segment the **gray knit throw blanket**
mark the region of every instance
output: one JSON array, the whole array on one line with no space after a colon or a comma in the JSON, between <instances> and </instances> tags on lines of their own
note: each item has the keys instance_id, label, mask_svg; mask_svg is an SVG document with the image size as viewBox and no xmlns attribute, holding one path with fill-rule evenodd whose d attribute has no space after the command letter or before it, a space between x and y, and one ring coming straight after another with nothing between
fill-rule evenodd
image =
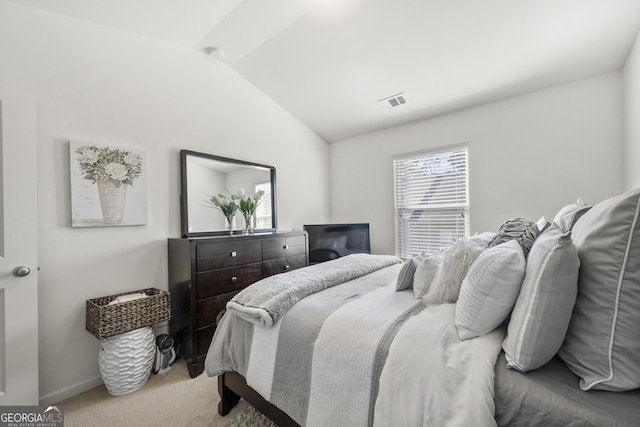
<instances>
[{"instance_id":1,"label":"gray knit throw blanket","mask_svg":"<svg viewBox=\"0 0 640 427\"><path fill-rule=\"evenodd\" d=\"M282 316L287 312L289 308L301 299L316 292L365 275L388 266L402 262L399 257L387 255L352 254L347 256L284 273L268 277L253 284L243 290L227 303L227 310L234 312L242 318L250 322L270 327Z\"/></svg>"}]
</instances>

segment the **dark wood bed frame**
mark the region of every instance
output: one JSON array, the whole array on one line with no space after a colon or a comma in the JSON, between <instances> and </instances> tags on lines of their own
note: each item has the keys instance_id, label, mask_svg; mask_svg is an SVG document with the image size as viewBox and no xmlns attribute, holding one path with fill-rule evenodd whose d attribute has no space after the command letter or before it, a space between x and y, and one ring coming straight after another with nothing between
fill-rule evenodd
<instances>
[{"instance_id":1,"label":"dark wood bed frame","mask_svg":"<svg viewBox=\"0 0 640 427\"><path fill-rule=\"evenodd\" d=\"M218 406L218 413L223 416L227 415L238 402L242 398L271 420L280 427L301 427L283 411L267 401L262 396L249 386L243 376L235 372L226 372L218 377L218 391L221 399Z\"/></svg>"}]
</instances>

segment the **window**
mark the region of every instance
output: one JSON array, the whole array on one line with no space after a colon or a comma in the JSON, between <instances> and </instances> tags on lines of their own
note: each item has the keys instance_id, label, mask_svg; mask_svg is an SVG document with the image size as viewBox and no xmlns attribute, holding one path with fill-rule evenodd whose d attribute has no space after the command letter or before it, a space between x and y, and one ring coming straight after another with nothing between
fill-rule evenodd
<instances>
[{"instance_id":1,"label":"window","mask_svg":"<svg viewBox=\"0 0 640 427\"><path fill-rule=\"evenodd\" d=\"M264 191L264 196L260 199L259 204L256 210L255 228L258 229L272 228L272 219L271 214L272 210L271 203L272 205L271 189L271 185L269 181L264 183L256 184L255 189L256 193L260 190Z\"/></svg>"},{"instance_id":2,"label":"window","mask_svg":"<svg viewBox=\"0 0 640 427\"><path fill-rule=\"evenodd\" d=\"M396 242L396 254L406 260L423 252L430 254L448 246L456 236L469 236L468 166L468 150L466 145L438 151L433 151L399 157L393 160L394 167Z\"/></svg>"}]
</instances>

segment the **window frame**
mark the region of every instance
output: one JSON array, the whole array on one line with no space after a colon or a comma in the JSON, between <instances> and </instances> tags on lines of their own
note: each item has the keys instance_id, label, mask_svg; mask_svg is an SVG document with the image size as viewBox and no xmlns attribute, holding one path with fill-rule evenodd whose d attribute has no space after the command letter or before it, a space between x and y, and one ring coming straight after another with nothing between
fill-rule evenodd
<instances>
[{"instance_id":1,"label":"window frame","mask_svg":"<svg viewBox=\"0 0 640 427\"><path fill-rule=\"evenodd\" d=\"M467 142L450 146L393 156L395 249L398 256L405 260L422 253L430 254L449 246L455 237L466 237L470 236L469 165L469 146ZM440 164L443 156L449 154L449 161L452 155L456 156L453 163L449 162L441 167L458 169L453 173L444 175L444 184L451 186L449 191L440 191L440 194L436 194L441 183L434 184L436 174L429 174L425 180L415 180L410 184L398 182L402 179L400 168L404 171L411 170L413 174L418 168L427 168L436 169L432 166ZM437 197L435 202L415 203L417 191L430 192L429 198ZM434 229L434 223L440 223L445 225ZM413 188L413 196L405 194L412 192L406 188ZM415 216L418 212L420 216L416 222ZM414 163L413 167L406 165L410 162ZM413 203L406 202L413 197Z\"/></svg>"}]
</instances>

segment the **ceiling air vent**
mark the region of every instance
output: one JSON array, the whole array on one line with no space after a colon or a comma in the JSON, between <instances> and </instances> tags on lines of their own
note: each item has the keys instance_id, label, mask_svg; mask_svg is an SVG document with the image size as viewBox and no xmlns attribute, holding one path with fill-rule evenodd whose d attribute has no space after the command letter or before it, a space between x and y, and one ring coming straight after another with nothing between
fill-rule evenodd
<instances>
[{"instance_id":1,"label":"ceiling air vent","mask_svg":"<svg viewBox=\"0 0 640 427\"><path fill-rule=\"evenodd\" d=\"M386 109L399 106L405 104L406 102L406 98L403 92L389 97L378 100L378 103L384 107Z\"/></svg>"}]
</instances>

